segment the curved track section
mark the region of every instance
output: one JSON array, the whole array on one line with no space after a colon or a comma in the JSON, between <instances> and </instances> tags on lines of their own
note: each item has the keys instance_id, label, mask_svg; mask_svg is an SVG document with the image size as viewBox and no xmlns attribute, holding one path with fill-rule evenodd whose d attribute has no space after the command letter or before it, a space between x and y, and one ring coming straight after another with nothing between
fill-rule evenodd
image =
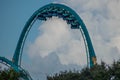
<instances>
[{"instance_id":1,"label":"curved track section","mask_svg":"<svg viewBox=\"0 0 120 80\"><path fill-rule=\"evenodd\" d=\"M4 57L0 57L0 63L2 63L9 67L13 68L17 73L18 71L19 73L20 69L18 69L18 65L17 67L13 62L9 60Z\"/></svg>"},{"instance_id":2,"label":"curved track section","mask_svg":"<svg viewBox=\"0 0 120 80\"><path fill-rule=\"evenodd\" d=\"M30 77L29 73L19 66L17 66L11 61L4 57L0 57L0 63L1 63L9 67L10 68L14 69L16 72L20 73L20 77L24 79L25 80L32 80L31 75Z\"/></svg>"},{"instance_id":3,"label":"curved track section","mask_svg":"<svg viewBox=\"0 0 120 80\"><path fill-rule=\"evenodd\" d=\"M64 21L65 19L67 23L71 25L71 29L80 29L81 32L84 39L84 40L86 47L87 58L88 59L87 62L89 65L89 67L92 67L95 63L96 65L96 57L92 44L90 37L85 25L82 20L77 13L70 8L64 5L60 4L55 4L51 3L53 4L49 4L45 6L43 6L43 7L39 9L35 12L33 14L26 23L22 32L19 39L15 52L13 58L13 63L16 65L20 65L21 59L21 57L25 41L28 34L32 26L37 19L46 21L47 19L53 17L51 16L56 16L60 18L63 18Z\"/></svg>"}]
</instances>

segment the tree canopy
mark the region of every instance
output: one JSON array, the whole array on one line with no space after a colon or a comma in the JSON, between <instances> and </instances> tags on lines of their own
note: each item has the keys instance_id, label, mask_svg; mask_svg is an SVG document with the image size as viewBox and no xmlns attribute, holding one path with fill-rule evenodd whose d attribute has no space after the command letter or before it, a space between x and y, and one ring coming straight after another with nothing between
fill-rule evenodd
<instances>
[{"instance_id":1,"label":"tree canopy","mask_svg":"<svg viewBox=\"0 0 120 80\"><path fill-rule=\"evenodd\" d=\"M20 74L16 72L12 69L6 69L8 70L4 69L6 70L1 70L0 73L0 80L19 80L19 78Z\"/></svg>"},{"instance_id":2,"label":"tree canopy","mask_svg":"<svg viewBox=\"0 0 120 80\"><path fill-rule=\"evenodd\" d=\"M120 80L120 60L116 61L114 61L112 65L108 65L104 62L102 60L101 64L97 64L93 67L91 68L87 68L87 67L82 69L81 71L66 71L58 73L53 76L47 76L47 80Z\"/></svg>"},{"instance_id":3,"label":"tree canopy","mask_svg":"<svg viewBox=\"0 0 120 80\"><path fill-rule=\"evenodd\" d=\"M47 76L47 80L120 80L120 60L116 61L114 61L111 65L107 65L106 63L102 61L101 64L96 64L94 67L90 68L86 68L88 67L81 69L83 70L77 70L71 71L73 70L69 71L62 71L59 73L54 74L56 75L51 76ZM13 69L3 69L5 70L0 69L0 80L20 80L20 73L15 72Z\"/></svg>"}]
</instances>

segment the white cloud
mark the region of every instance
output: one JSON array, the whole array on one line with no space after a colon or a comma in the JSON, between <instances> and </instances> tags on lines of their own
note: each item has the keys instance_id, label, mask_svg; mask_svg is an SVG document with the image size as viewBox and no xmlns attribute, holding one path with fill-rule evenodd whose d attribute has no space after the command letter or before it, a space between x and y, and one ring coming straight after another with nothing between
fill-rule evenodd
<instances>
[{"instance_id":1,"label":"white cloud","mask_svg":"<svg viewBox=\"0 0 120 80\"><path fill-rule=\"evenodd\" d=\"M118 59L120 55L120 46L119 42L120 36L119 37L120 31L120 8L119 10L120 5L120 1L118 0L91 0L93 1L85 0L62 0L64 1L59 1L69 6L75 10L80 16L83 20L86 25L88 30L90 34L91 39L93 43L97 57L98 62L101 62L99 61L103 60L108 63L110 63L114 60L112 59ZM66 22L61 19L55 18L53 18L48 20L40 26L39 30L43 32L40 36L38 36L34 43L30 46L29 52L32 57L34 57L38 55L42 57L45 57L51 54L52 53L60 53L56 55L59 57L61 63L63 64L67 64L71 63L78 64L80 65L85 63L86 61L86 57L84 45L82 39L78 36L81 36L77 33L80 31L71 31L70 26L67 25ZM83 57L78 57L80 56L85 56ZM111 53L115 52L114 53L114 54ZM72 34L74 33L75 35ZM79 42L80 40L80 44Z\"/></svg>"},{"instance_id":2,"label":"white cloud","mask_svg":"<svg viewBox=\"0 0 120 80\"><path fill-rule=\"evenodd\" d=\"M55 73L59 70L64 70L72 67L72 68L76 66L78 69L80 65L86 64L86 55L83 41L79 32L79 30L72 30L70 29L70 25L67 25L66 22L61 19L55 18L54 16L54 18L47 20L47 21L40 25L39 30L41 32L40 34L30 46L29 48L29 52L28 52L33 62L31 60L31 64L35 66L31 69L31 67L29 71L31 71L33 75L35 71L37 74L41 72L47 73L51 72L55 72ZM119 37L120 31L120 0L62 0L57 3L61 2L61 3L71 7L73 9L78 13L84 22L87 28L91 38L96 54L98 63L102 62L100 61L102 60L108 63L109 65L115 59L119 59L120 53L120 35Z\"/></svg>"},{"instance_id":3,"label":"white cloud","mask_svg":"<svg viewBox=\"0 0 120 80\"><path fill-rule=\"evenodd\" d=\"M111 62L115 59L119 59L120 54L120 50L119 45L120 47L119 41L120 35L119 37L120 31L120 0L83 0L63 0L63 2L64 2L76 11L77 11L80 16L83 20L86 25L93 43L97 57L98 62L101 62L99 61L103 60L108 63L113 63Z\"/></svg>"},{"instance_id":4,"label":"white cloud","mask_svg":"<svg viewBox=\"0 0 120 80\"><path fill-rule=\"evenodd\" d=\"M120 37L116 36L118 37L116 37L111 40L111 44L113 44L112 47L116 47L119 51L120 53Z\"/></svg>"},{"instance_id":5,"label":"white cloud","mask_svg":"<svg viewBox=\"0 0 120 80\"><path fill-rule=\"evenodd\" d=\"M111 0L107 3L109 4L107 5L110 12L109 11L111 18L114 18L120 20L120 14L119 16L120 12L120 8L119 10L120 6L120 0Z\"/></svg>"},{"instance_id":6,"label":"white cloud","mask_svg":"<svg viewBox=\"0 0 120 80\"><path fill-rule=\"evenodd\" d=\"M50 75L54 75L54 74L59 72L60 71L71 70L76 69L80 70L82 68L78 65L74 64L70 65L69 63L69 65L65 65L61 64L61 63L57 55L57 54L52 53L47 56L43 58L40 56L34 57L28 61L31 63L28 63L24 64L25 70L28 70L30 74L31 75L32 75L33 80L35 80L39 79L46 80L46 76Z\"/></svg>"},{"instance_id":7,"label":"white cloud","mask_svg":"<svg viewBox=\"0 0 120 80\"><path fill-rule=\"evenodd\" d=\"M39 27L39 31L42 32L37 38L34 42L35 43L32 43L29 49L29 53L31 57L35 57L39 55L39 56L43 58L53 53L57 54L58 58L59 57L61 64L65 65L74 64L81 65L86 64L86 57L84 45L83 43L84 43L80 36L80 31L78 30L72 30L68 24L62 19L56 18L58 17L54 17L50 19L49 19L45 22Z\"/></svg>"},{"instance_id":8,"label":"white cloud","mask_svg":"<svg viewBox=\"0 0 120 80\"><path fill-rule=\"evenodd\" d=\"M81 42L78 40L71 40L69 44L67 44L69 45L65 47L69 49L64 49L66 50L62 51L62 54L59 54L60 59L63 64L68 65L69 63L73 63L79 65L87 64L86 63L86 57L85 48L83 47L84 45L83 43L82 45L80 44L85 42Z\"/></svg>"},{"instance_id":9,"label":"white cloud","mask_svg":"<svg viewBox=\"0 0 120 80\"><path fill-rule=\"evenodd\" d=\"M53 19L50 19L41 25L39 29L41 33L42 31L43 33L35 40L35 44L34 42L32 46L31 44L30 53L34 54L33 55L37 53L38 54L42 56L43 57L47 56L48 54L53 52L60 46L61 46L67 42L65 41L69 41L68 40L70 35L68 34L70 34L67 28L68 27L69 27L66 23L66 22L61 19L55 18L51 18ZM62 39L66 38L68 39L66 39L64 40Z\"/></svg>"}]
</instances>

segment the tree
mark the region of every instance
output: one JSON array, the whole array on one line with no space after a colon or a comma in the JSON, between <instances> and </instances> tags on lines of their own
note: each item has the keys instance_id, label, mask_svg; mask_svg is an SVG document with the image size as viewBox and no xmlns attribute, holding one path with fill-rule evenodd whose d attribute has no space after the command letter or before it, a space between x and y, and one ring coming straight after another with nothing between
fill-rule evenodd
<instances>
[{"instance_id":1,"label":"tree","mask_svg":"<svg viewBox=\"0 0 120 80\"><path fill-rule=\"evenodd\" d=\"M107 65L105 62L101 61L101 64L97 64L93 67L91 68L87 68L87 67L82 69L81 71L67 71L61 72L58 74L53 75L55 76L47 76L47 80L120 80L120 60L116 61L114 61L112 65Z\"/></svg>"},{"instance_id":2,"label":"tree","mask_svg":"<svg viewBox=\"0 0 120 80\"><path fill-rule=\"evenodd\" d=\"M6 70L1 70L0 73L0 80L19 80L19 78L20 74L16 72L12 69L4 69Z\"/></svg>"},{"instance_id":3,"label":"tree","mask_svg":"<svg viewBox=\"0 0 120 80\"><path fill-rule=\"evenodd\" d=\"M113 79L111 80L120 80L120 58L118 61L114 61L112 65L111 66L110 68L109 66L109 71L110 75Z\"/></svg>"}]
</instances>

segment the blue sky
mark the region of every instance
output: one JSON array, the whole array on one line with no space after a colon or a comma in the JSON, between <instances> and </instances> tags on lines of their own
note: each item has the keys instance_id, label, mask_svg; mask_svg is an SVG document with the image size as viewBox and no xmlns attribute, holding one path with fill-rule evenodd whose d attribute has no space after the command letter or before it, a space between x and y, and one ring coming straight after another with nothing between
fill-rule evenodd
<instances>
[{"instance_id":1,"label":"blue sky","mask_svg":"<svg viewBox=\"0 0 120 80\"><path fill-rule=\"evenodd\" d=\"M24 0L20 1L12 0L13 1L4 0L0 0L0 11L1 13L0 18L1 16L0 21L0 34L1 38L0 43L2 46L0 46L0 53L4 54L5 56L9 55L11 58L11 56L14 52L19 36L25 24L28 19L33 13L34 11L38 9L42 6L51 2L54 2L51 0L35 0L35 1L33 0L29 1L25 0L24 2Z\"/></svg>"},{"instance_id":2,"label":"blue sky","mask_svg":"<svg viewBox=\"0 0 120 80\"><path fill-rule=\"evenodd\" d=\"M64 4L70 7L76 11L80 16L83 20L86 25L91 37L96 54L98 63L102 60L108 63L109 64L115 59L119 59L120 53L120 35L119 37L120 31L120 1L118 0L90 0L92 1L86 0L34 0L22 0L18 1L14 0L11 1L7 0L0 0L0 56L4 56L8 58L9 59L11 59L14 53L16 46L18 40L21 32L26 22L29 18L36 10L45 5L52 2L55 2ZM79 69L84 65L86 65L86 60L84 52L84 46L83 41L80 36L78 31L72 31L66 23L66 22L60 19L56 18L51 18L53 19L50 19L45 22L40 22L40 24L39 25L36 21L37 26L35 25L34 25L29 34L25 45L23 54L22 65L25 69L29 70L30 73L34 78L40 76L40 78L44 80L46 75L49 74L53 73L58 72L61 70L75 68ZM58 25L59 31L57 31L56 27L55 29L56 25ZM48 40L46 39L54 39L57 41ZM79 48L81 54L76 54L79 52ZM65 42L63 44L62 38ZM65 46L62 49L61 46ZM56 34L51 34L54 32ZM64 27L59 27L59 26L63 26ZM47 41L47 45L45 44Z\"/></svg>"}]
</instances>

